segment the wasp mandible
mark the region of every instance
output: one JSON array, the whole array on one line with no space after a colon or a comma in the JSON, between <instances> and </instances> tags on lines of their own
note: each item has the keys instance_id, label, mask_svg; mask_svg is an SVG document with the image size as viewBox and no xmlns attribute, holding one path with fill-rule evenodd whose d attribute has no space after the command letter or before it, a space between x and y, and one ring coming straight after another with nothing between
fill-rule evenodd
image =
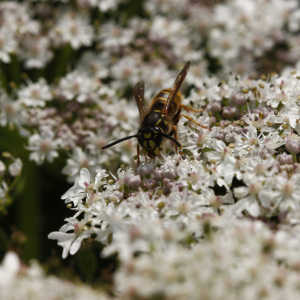
<instances>
[{"instance_id":1,"label":"wasp mandible","mask_svg":"<svg viewBox=\"0 0 300 300\"><path fill-rule=\"evenodd\" d=\"M104 149L108 148L123 141L133 138L137 138L138 140L137 148L138 164L140 163L139 157L140 151L140 145L151 159L160 154L159 153L161 144L164 138L171 140L175 145L176 151L181 145L177 139L177 131L176 127L181 117L185 117L190 121L201 127L208 128L200 124L188 115L180 113L182 109L195 112L203 112L203 110L196 110L182 104L182 96L179 90L189 70L190 62L188 61L184 66L178 75L173 85L170 89L164 89L155 95L149 108L145 110L144 95L144 81L138 82L134 88L134 95L139 111L141 127L136 134L119 139L101 148Z\"/></svg>"}]
</instances>

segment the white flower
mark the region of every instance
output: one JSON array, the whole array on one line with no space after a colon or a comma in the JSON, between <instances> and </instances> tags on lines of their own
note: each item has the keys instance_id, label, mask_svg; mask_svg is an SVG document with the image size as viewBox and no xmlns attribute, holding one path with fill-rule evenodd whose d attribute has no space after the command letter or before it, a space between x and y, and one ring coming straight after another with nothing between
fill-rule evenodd
<instances>
[{"instance_id":1,"label":"white flower","mask_svg":"<svg viewBox=\"0 0 300 300\"><path fill-rule=\"evenodd\" d=\"M232 156L232 149L228 147L227 146L223 141L215 139L212 142L211 148L215 150L214 151L210 151L206 153L207 159L212 163L217 165L224 161L227 155L228 156Z\"/></svg>"},{"instance_id":2,"label":"white flower","mask_svg":"<svg viewBox=\"0 0 300 300\"><path fill-rule=\"evenodd\" d=\"M247 211L250 215L255 217L259 216L261 211L258 199L257 197L261 189L261 183L259 182L255 182L250 184L248 185L250 186L245 186L234 188L234 195L239 199L235 204L233 208L233 212L239 215L240 215L244 212L242 211Z\"/></svg>"},{"instance_id":3,"label":"white flower","mask_svg":"<svg viewBox=\"0 0 300 300\"><path fill-rule=\"evenodd\" d=\"M23 164L20 158L15 158L17 159L14 159L13 163L10 164L8 169L10 174L10 175L15 177L20 175L22 171L23 165Z\"/></svg>"},{"instance_id":4,"label":"white flower","mask_svg":"<svg viewBox=\"0 0 300 300\"><path fill-rule=\"evenodd\" d=\"M299 211L300 207L300 184L299 186L300 179L300 175L298 172L297 174L293 174L290 179L283 177L285 176L276 176L274 187L275 191L274 192L276 198L277 196L278 201L277 201L280 212L288 212Z\"/></svg>"},{"instance_id":5,"label":"white flower","mask_svg":"<svg viewBox=\"0 0 300 300\"><path fill-rule=\"evenodd\" d=\"M177 75L171 73L164 64L159 64L161 65L151 66L145 66L143 67L142 72L141 79L145 78L147 80L145 84L145 99L149 99L152 97L162 89L165 88L170 88L174 82L174 76L176 76Z\"/></svg>"},{"instance_id":6,"label":"white flower","mask_svg":"<svg viewBox=\"0 0 300 300\"><path fill-rule=\"evenodd\" d=\"M103 183L103 179L109 176L109 174L107 174L107 171L103 169L99 169L96 171L95 182L95 186L97 187Z\"/></svg>"},{"instance_id":7,"label":"white flower","mask_svg":"<svg viewBox=\"0 0 300 300\"><path fill-rule=\"evenodd\" d=\"M289 18L288 20L288 24L290 31L295 32L299 31L300 27L300 10L295 7L295 10L291 13Z\"/></svg>"},{"instance_id":8,"label":"white flower","mask_svg":"<svg viewBox=\"0 0 300 300\"><path fill-rule=\"evenodd\" d=\"M87 15L83 15L71 13L65 13L59 17L57 26L54 30L56 31L63 42L71 44L72 48L78 49L82 46L90 46L92 43L94 35L93 31L93 27L89 23L89 19Z\"/></svg>"},{"instance_id":9,"label":"white flower","mask_svg":"<svg viewBox=\"0 0 300 300\"><path fill-rule=\"evenodd\" d=\"M113 22L106 22L101 28L100 30L99 39L102 43L104 48L110 49L111 48L116 48L118 47L127 45L133 40L134 36L134 31L130 28L123 28L119 25Z\"/></svg>"},{"instance_id":10,"label":"white flower","mask_svg":"<svg viewBox=\"0 0 300 300\"><path fill-rule=\"evenodd\" d=\"M125 89L127 85L133 86L139 81L138 70L139 70L138 65L139 67L140 61L136 57L126 56L125 57L120 59L114 64L113 65L111 69L111 73L114 79L113 83L112 83L114 88L117 89L121 89L119 90Z\"/></svg>"},{"instance_id":11,"label":"white flower","mask_svg":"<svg viewBox=\"0 0 300 300\"><path fill-rule=\"evenodd\" d=\"M11 284L13 284L14 277L16 277L21 268L21 264L17 255L13 252L7 252L0 266L0 290L5 288L4 287L8 285L9 285L12 289ZM0 294L1 296L1 291Z\"/></svg>"},{"instance_id":12,"label":"white flower","mask_svg":"<svg viewBox=\"0 0 300 300\"><path fill-rule=\"evenodd\" d=\"M10 199L9 196L9 187L6 182L2 180L0 187L0 200L3 205L8 204Z\"/></svg>"},{"instance_id":13,"label":"white flower","mask_svg":"<svg viewBox=\"0 0 300 300\"><path fill-rule=\"evenodd\" d=\"M177 181L179 183L185 186L189 186L190 187L195 191L207 187L211 184L212 184L210 176L208 172L203 166L202 162L200 161L195 160L191 161L182 161L178 160L179 164L177 168L176 166L176 171L179 177Z\"/></svg>"},{"instance_id":14,"label":"white flower","mask_svg":"<svg viewBox=\"0 0 300 300\"><path fill-rule=\"evenodd\" d=\"M37 261L33 260L27 265L19 259L15 253L11 252L7 252L0 266L0 299L36 299L34 300L43 299L50 299L79 300L87 299L92 300L102 299L100 300L109 300L109 297L103 293L96 291L84 284L78 285L52 275L47 276L44 272L42 266Z\"/></svg>"},{"instance_id":15,"label":"white flower","mask_svg":"<svg viewBox=\"0 0 300 300\"><path fill-rule=\"evenodd\" d=\"M46 83L45 79L41 78L35 83L30 83L26 86L21 87L18 91L18 95L19 101L27 106L37 107L37 106L41 107L45 107L46 101L52 100L52 96L49 85Z\"/></svg>"},{"instance_id":16,"label":"white flower","mask_svg":"<svg viewBox=\"0 0 300 300\"><path fill-rule=\"evenodd\" d=\"M237 179L241 180L242 177L241 168L244 163L245 162L243 158L239 159L229 155L226 155L223 162L217 166L217 170L224 179L225 183L230 186L234 177L235 175Z\"/></svg>"},{"instance_id":17,"label":"white flower","mask_svg":"<svg viewBox=\"0 0 300 300\"><path fill-rule=\"evenodd\" d=\"M88 73L97 78L107 78L109 74L110 64L110 55L108 51L102 51L98 53L94 53L93 51L85 51L82 55L78 64L77 67L78 70L81 71ZM109 89L108 86L103 86L107 89ZM115 91L111 89L110 92L115 92Z\"/></svg>"},{"instance_id":18,"label":"white flower","mask_svg":"<svg viewBox=\"0 0 300 300\"><path fill-rule=\"evenodd\" d=\"M185 32L186 32L184 24L185 24L182 20L178 19L168 19L164 17L160 16L157 16L157 17L153 19L150 30L150 34L154 36L158 36L160 38L165 39L167 38L173 40L177 38L178 34L183 35L184 37Z\"/></svg>"},{"instance_id":19,"label":"white flower","mask_svg":"<svg viewBox=\"0 0 300 300\"><path fill-rule=\"evenodd\" d=\"M61 143L60 139L55 138L55 135L53 131L45 128L40 134L36 133L29 137L28 144L29 144L27 148L28 150L32 151L29 156L30 160L34 160L37 164L41 164L43 163L45 159L50 162L54 162L53 161L58 155L57 149L58 149Z\"/></svg>"},{"instance_id":20,"label":"white flower","mask_svg":"<svg viewBox=\"0 0 300 300\"><path fill-rule=\"evenodd\" d=\"M1 27L0 30L0 61L5 62L3 63L8 63L11 61L10 56L10 54L14 52L16 50L17 46L17 44L14 36L11 31L8 27Z\"/></svg>"},{"instance_id":21,"label":"white flower","mask_svg":"<svg viewBox=\"0 0 300 300\"><path fill-rule=\"evenodd\" d=\"M117 5L123 0L97 0L98 6L99 10L103 12L107 12L109 10L113 10L117 8Z\"/></svg>"},{"instance_id":22,"label":"white flower","mask_svg":"<svg viewBox=\"0 0 300 300\"><path fill-rule=\"evenodd\" d=\"M8 126L13 127L15 126L20 127L24 122L24 115L22 111L22 108L19 102L9 99L2 89L0 89L0 122L1 126L5 126L10 125Z\"/></svg>"},{"instance_id":23,"label":"white flower","mask_svg":"<svg viewBox=\"0 0 300 300\"><path fill-rule=\"evenodd\" d=\"M87 220L83 220L79 221L75 218L69 218L67 223L61 227L59 231L50 233L48 236L49 239L56 239L59 245L63 247L63 253L61 257L66 258L68 254L74 255L80 248L82 241L90 237L92 233L91 231L85 228ZM67 231L74 231L70 233Z\"/></svg>"},{"instance_id":24,"label":"white flower","mask_svg":"<svg viewBox=\"0 0 300 300\"><path fill-rule=\"evenodd\" d=\"M208 213L208 210L204 207L211 204L209 203L210 198L207 194L206 197L202 197L194 192L190 192L186 190L185 193L173 192L169 195L166 208L165 213L168 218L176 218L176 222L180 223L187 224L191 222L199 217L203 214ZM211 212L212 214L212 209Z\"/></svg>"},{"instance_id":25,"label":"white flower","mask_svg":"<svg viewBox=\"0 0 300 300\"><path fill-rule=\"evenodd\" d=\"M28 35L22 39L22 46L18 50L20 58L25 61L25 67L28 69L36 68L41 69L45 67L48 62L52 59L53 55L52 51L50 51L50 41L48 37L38 36L32 36Z\"/></svg>"},{"instance_id":26,"label":"white flower","mask_svg":"<svg viewBox=\"0 0 300 300\"><path fill-rule=\"evenodd\" d=\"M32 18L32 12L28 3L23 3L5 2L0 6L1 18L3 19L3 23L12 31L16 34L21 36L28 33L31 34L37 34L40 29L40 23Z\"/></svg>"},{"instance_id":27,"label":"white flower","mask_svg":"<svg viewBox=\"0 0 300 300\"><path fill-rule=\"evenodd\" d=\"M99 82L93 78L92 78L85 73L81 72L75 70L75 71L69 73L64 77L60 81L58 88L56 92L58 95L62 96L68 100L76 100L81 103L85 102L89 100L95 101L96 95L96 90L99 86Z\"/></svg>"},{"instance_id":28,"label":"white flower","mask_svg":"<svg viewBox=\"0 0 300 300\"><path fill-rule=\"evenodd\" d=\"M209 40L209 44L210 54L213 56L225 61L225 62L237 56L239 52L239 45L238 37L233 30L230 34L228 31L225 35L224 31L216 28L210 31Z\"/></svg>"},{"instance_id":29,"label":"white flower","mask_svg":"<svg viewBox=\"0 0 300 300\"><path fill-rule=\"evenodd\" d=\"M61 199L65 200L65 203L73 202L73 206L77 206L81 200L90 196L94 189L95 188L91 185L90 176L88 169L84 168L82 169L81 169L79 177L75 182L74 186L73 186L63 195L62 195Z\"/></svg>"},{"instance_id":30,"label":"white flower","mask_svg":"<svg viewBox=\"0 0 300 300\"><path fill-rule=\"evenodd\" d=\"M91 170L95 165L95 158L91 157L86 153L80 147L76 147L73 151L73 152L67 160L67 165L63 168L62 173L67 175L68 177L68 181L73 183L79 174L82 168L87 168Z\"/></svg>"}]
</instances>

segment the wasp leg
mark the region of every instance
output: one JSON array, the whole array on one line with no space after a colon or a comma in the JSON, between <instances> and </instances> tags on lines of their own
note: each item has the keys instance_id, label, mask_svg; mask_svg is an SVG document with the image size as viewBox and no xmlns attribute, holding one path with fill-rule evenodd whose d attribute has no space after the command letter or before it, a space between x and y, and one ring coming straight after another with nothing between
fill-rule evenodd
<instances>
[{"instance_id":1,"label":"wasp leg","mask_svg":"<svg viewBox=\"0 0 300 300\"><path fill-rule=\"evenodd\" d=\"M199 126L203 128L207 129L209 128L205 126L200 124L201 123L196 122L193 118L189 116L184 114L180 114L179 118L180 117L182 116L188 119L190 121Z\"/></svg>"},{"instance_id":2,"label":"wasp leg","mask_svg":"<svg viewBox=\"0 0 300 300\"><path fill-rule=\"evenodd\" d=\"M188 111L196 112L200 113L204 111L206 109L197 110L188 106L182 104L181 103L180 108L185 110Z\"/></svg>"},{"instance_id":3,"label":"wasp leg","mask_svg":"<svg viewBox=\"0 0 300 300\"><path fill-rule=\"evenodd\" d=\"M137 152L138 166L140 165L140 148L138 142L137 144Z\"/></svg>"},{"instance_id":4,"label":"wasp leg","mask_svg":"<svg viewBox=\"0 0 300 300\"><path fill-rule=\"evenodd\" d=\"M175 125L174 124L171 132L171 136L173 133L174 137L174 138L177 142L178 140L177 129ZM175 151L178 152L178 147L175 143ZM179 147L179 148L183 148L181 147L183 146Z\"/></svg>"}]
</instances>

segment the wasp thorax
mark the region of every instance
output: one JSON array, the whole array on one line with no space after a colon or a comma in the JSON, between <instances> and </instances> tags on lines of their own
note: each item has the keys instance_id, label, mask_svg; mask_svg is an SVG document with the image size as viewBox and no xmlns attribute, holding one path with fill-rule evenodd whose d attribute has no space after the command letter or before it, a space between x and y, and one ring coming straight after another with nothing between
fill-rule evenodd
<instances>
[{"instance_id":1,"label":"wasp thorax","mask_svg":"<svg viewBox=\"0 0 300 300\"><path fill-rule=\"evenodd\" d=\"M158 127L146 127L140 129L137 135L139 144L146 150L150 157L155 156L159 154L159 148L161 144L163 138L162 134L162 130Z\"/></svg>"}]
</instances>

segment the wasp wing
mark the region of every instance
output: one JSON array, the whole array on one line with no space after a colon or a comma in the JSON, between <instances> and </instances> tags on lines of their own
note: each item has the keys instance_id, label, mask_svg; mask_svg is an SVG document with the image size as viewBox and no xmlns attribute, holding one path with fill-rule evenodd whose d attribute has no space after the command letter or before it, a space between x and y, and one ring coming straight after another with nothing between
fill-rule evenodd
<instances>
[{"instance_id":1,"label":"wasp wing","mask_svg":"<svg viewBox=\"0 0 300 300\"><path fill-rule=\"evenodd\" d=\"M162 114L166 117L169 113L172 106L172 104L188 72L190 64L189 60L184 66L178 75L171 89L170 90L169 95L166 102L165 106L164 106Z\"/></svg>"},{"instance_id":2,"label":"wasp wing","mask_svg":"<svg viewBox=\"0 0 300 300\"><path fill-rule=\"evenodd\" d=\"M144 119L145 115L145 111L144 94L144 85L145 87L144 81L141 81L137 83L134 88L134 96L139 110L140 118L141 122Z\"/></svg>"}]
</instances>

